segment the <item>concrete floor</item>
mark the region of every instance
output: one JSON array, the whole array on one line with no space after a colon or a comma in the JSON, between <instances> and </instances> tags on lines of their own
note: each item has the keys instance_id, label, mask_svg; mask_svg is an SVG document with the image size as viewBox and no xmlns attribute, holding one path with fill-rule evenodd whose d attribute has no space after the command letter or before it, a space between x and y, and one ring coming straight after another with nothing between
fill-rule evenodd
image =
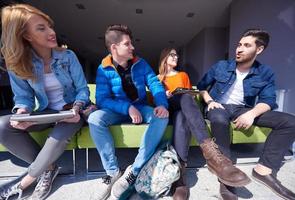
<instances>
[{"instance_id":1,"label":"concrete floor","mask_svg":"<svg viewBox=\"0 0 295 200\"><path fill-rule=\"evenodd\" d=\"M67 174L72 172L72 152L65 152L63 156L58 160L58 165L62 167L61 175L57 177L48 200L84 200L93 199L97 191L99 191L99 183L97 179L105 174L103 172L88 174L86 173L85 150L78 150L76 153L76 164L77 172L75 176ZM193 147L190 152L190 161L188 164L187 182L190 188L190 200L215 200L219 198L219 185L215 176L208 171L201 156L195 156L200 154L198 147ZM12 181L17 176L25 172L27 164L19 160L10 154L8 153L0 153L0 184L4 185ZM260 151L261 151L262 145L238 145L233 147L233 152L234 158L237 158L237 166L250 176L251 171L254 166ZM238 189L239 199L272 200L277 200L281 199L267 188L253 181L245 187ZM295 160L291 160L284 163L278 175L278 177L286 187L295 192ZM130 164L138 151L135 149L120 149L116 151L122 167L123 169ZM89 170L102 170L99 158L95 150L91 150L89 153ZM25 197L28 197L32 192L34 188L32 187L25 192ZM135 194L129 199L134 200L139 200L142 198ZM172 199L171 195L160 199Z\"/></svg>"}]
</instances>

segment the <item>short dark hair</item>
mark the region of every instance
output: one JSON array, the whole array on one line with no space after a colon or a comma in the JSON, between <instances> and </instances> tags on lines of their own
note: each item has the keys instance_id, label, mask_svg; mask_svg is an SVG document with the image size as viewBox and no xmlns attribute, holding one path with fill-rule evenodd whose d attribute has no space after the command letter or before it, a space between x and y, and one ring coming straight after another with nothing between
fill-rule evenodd
<instances>
[{"instance_id":1,"label":"short dark hair","mask_svg":"<svg viewBox=\"0 0 295 200\"><path fill-rule=\"evenodd\" d=\"M249 29L245 31L242 36L243 37L251 36L256 38L256 41L255 42L257 46L264 46L264 49L266 49L268 45L270 38L269 33L261 29Z\"/></svg>"},{"instance_id":2,"label":"short dark hair","mask_svg":"<svg viewBox=\"0 0 295 200\"><path fill-rule=\"evenodd\" d=\"M113 24L115 25L110 25L107 29L105 33L105 45L109 52L110 52L110 46L113 44L119 43L122 39L123 34L124 35L128 35L132 40L132 33L130 29L129 29L127 25L119 24Z\"/></svg>"}]
</instances>

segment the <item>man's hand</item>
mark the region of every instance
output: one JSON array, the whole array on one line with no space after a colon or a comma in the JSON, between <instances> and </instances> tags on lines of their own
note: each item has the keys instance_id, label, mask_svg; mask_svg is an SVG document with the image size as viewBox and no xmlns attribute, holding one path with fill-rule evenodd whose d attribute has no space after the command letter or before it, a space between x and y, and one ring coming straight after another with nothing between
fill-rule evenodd
<instances>
[{"instance_id":1,"label":"man's hand","mask_svg":"<svg viewBox=\"0 0 295 200\"><path fill-rule=\"evenodd\" d=\"M137 124L141 123L142 121L142 116L140 112L132 105L129 107L128 113L129 111L129 115L132 120L132 123Z\"/></svg>"},{"instance_id":2,"label":"man's hand","mask_svg":"<svg viewBox=\"0 0 295 200\"><path fill-rule=\"evenodd\" d=\"M166 108L162 106L159 106L155 108L154 111L154 115L160 118L165 118L169 117L169 113L167 109Z\"/></svg>"},{"instance_id":3,"label":"man's hand","mask_svg":"<svg viewBox=\"0 0 295 200\"><path fill-rule=\"evenodd\" d=\"M213 101L209 103L208 106L208 111L210 111L212 109L219 108L224 109L224 107L222 106L223 105L217 102Z\"/></svg>"},{"instance_id":4,"label":"man's hand","mask_svg":"<svg viewBox=\"0 0 295 200\"><path fill-rule=\"evenodd\" d=\"M33 122L22 122L14 121L10 121L10 125L15 128L19 129L24 130L33 125L37 123ZM15 113L17 114L21 114L28 113L26 109L24 108L18 108L17 112Z\"/></svg>"},{"instance_id":5,"label":"man's hand","mask_svg":"<svg viewBox=\"0 0 295 200\"><path fill-rule=\"evenodd\" d=\"M246 130L250 128L252 125L256 116L255 115L251 110L241 115L233 121L235 125L235 128L240 129L246 129Z\"/></svg>"}]
</instances>

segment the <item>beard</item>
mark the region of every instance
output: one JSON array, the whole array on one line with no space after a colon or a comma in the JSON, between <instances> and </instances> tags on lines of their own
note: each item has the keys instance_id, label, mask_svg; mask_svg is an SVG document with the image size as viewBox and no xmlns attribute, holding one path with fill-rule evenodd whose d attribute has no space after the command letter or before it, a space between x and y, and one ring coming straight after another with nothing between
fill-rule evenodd
<instances>
[{"instance_id":1,"label":"beard","mask_svg":"<svg viewBox=\"0 0 295 200\"><path fill-rule=\"evenodd\" d=\"M256 56L256 52L251 52L253 53L250 53L246 55L243 55L240 57L238 59L236 55L236 63L243 64L241 63L246 63L254 60Z\"/></svg>"}]
</instances>

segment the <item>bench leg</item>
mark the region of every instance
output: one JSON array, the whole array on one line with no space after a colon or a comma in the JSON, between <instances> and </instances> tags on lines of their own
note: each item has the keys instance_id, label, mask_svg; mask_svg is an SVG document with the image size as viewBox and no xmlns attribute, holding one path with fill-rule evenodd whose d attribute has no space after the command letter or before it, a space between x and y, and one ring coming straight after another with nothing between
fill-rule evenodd
<instances>
[{"instance_id":1,"label":"bench leg","mask_svg":"<svg viewBox=\"0 0 295 200\"><path fill-rule=\"evenodd\" d=\"M88 176L89 172L89 159L88 161L89 157L89 150L90 149L86 148L86 171Z\"/></svg>"},{"instance_id":2,"label":"bench leg","mask_svg":"<svg viewBox=\"0 0 295 200\"><path fill-rule=\"evenodd\" d=\"M75 149L72 150L73 164L73 174L75 177L76 173L76 158Z\"/></svg>"}]
</instances>

